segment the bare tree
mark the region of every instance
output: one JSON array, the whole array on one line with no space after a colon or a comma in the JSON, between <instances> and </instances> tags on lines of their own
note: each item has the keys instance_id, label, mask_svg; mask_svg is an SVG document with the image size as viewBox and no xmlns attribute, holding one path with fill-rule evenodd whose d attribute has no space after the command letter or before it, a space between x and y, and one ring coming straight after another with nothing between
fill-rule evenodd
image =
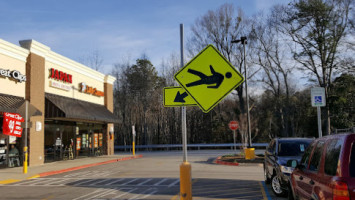
<instances>
[{"instance_id":1,"label":"bare tree","mask_svg":"<svg viewBox=\"0 0 355 200\"><path fill-rule=\"evenodd\" d=\"M254 20L251 38L254 42L252 46L253 50L253 63L261 67L262 71L259 76L259 80L263 85L266 90L270 90L274 97L275 102L274 103L275 112L277 112L280 120L281 132L282 136L291 136L290 133L293 130L290 130L290 97L292 94L292 89L290 83L290 75L294 66L292 62L291 54L289 54L289 47L286 40L282 36L278 29L272 26L270 22L273 16L266 17L262 14L254 17Z\"/></svg>"},{"instance_id":2,"label":"bare tree","mask_svg":"<svg viewBox=\"0 0 355 200\"><path fill-rule=\"evenodd\" d=\"M190 58L191 57L196 54L209 44L213 44L224 56L232 64L242 73L244 72L242 62L243 52L242 45L237 45L230 43L234 40L238 39L242 36L248 35L249 31L248 20L241 9L236 10L232 4L224 4L214 11L209 11L204 15L196 20L191 29L193 34L191 38L189 38L187 47ZM243 97L243 86L242 85L236 88L239 99L240 108L244 114L245 111L245 105ZM255 73L249 73L250 77Z\"/></svg>"},{"instance_id":3,"label":"bare tree","mask_svg":"<svg viewBox=\"0 0 355 200\"><path fill-rule=\"evenodd\" d=\"M95 49L97 50L95 50L88 54L83 56L82 58L79 58L79 62L84 63L82 64L86 65L95 70L98 71L102 72L103 70L103 61L104 61L101 54L100 54L99 50Z\"/></svg>"},{"instance_id":4,"label":"bare tree","mask_svg":"<svg viewBox=\"0 0 355 200\"><path fill-rule=\"evenodd\" d=\"M308 72L312 80L320 86L325 88L327 100L329 97L329 90L333 75L336 71L344 57L349 56L349 53L343 54L342 48L345 48L347 35L353 31L354 16L350 14L354 7L354 0L295 0L287 6L280 6L275 8L272 13L275 15L274 19L281 19L274 21L277 27L290 37L294 44L292 51L294 59L301 65L300 68ZM326 108L327 130L327 134L330 134L330 123L329 104Z\"/></svg>"}]
</instances>

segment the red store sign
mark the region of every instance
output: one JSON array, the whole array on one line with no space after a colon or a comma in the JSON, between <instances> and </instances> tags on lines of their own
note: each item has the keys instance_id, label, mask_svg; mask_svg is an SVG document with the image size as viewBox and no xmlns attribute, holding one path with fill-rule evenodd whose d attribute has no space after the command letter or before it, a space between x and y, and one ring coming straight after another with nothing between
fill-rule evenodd
<instances>
[{"instance_id":1,"label":"red store sign","mask_svg":"<svg viewBox=\"0 0 355 200\"><path fill-rule=\"evenodd\" d=\"M72 75L70 74L65 73L61 71L57 70L53 68L50 69L51 73L50 78L60 81L62 81L66 83L72 83Z\"/></svg>"},{"instance_id":2,"label":"red store sign","mask_svg":"<svg viewBox=\"0 0 355 200\"><path fill-rule=\"evenodd\" d=\"M3 121L3 134L12 136L21 137L22 135L21 121L22 122L24 122L24 119L18 114L11 113L7 113L5 112L3 116L4 116Z\"/></svg>"}]
</instances>

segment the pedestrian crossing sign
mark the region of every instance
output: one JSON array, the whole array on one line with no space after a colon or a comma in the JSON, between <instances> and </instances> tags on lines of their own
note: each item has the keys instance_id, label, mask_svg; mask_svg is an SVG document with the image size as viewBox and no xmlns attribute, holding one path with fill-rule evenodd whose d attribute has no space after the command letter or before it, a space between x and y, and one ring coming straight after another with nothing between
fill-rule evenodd
<instances>
[{"instance_id":1,"label":"pedestrian crossing sign","mask_svg":"<svg viewBox=\"0 0 355 200\"><path fill-rule=\"evenodd\" d=\"M232 91L240 85L244 81L244 77L235 68L213 45L209 45L204 49L180 70L174 76L180 85L194 100L203 112L207 113L211 110Z\"/></svg>"}]
</instances>

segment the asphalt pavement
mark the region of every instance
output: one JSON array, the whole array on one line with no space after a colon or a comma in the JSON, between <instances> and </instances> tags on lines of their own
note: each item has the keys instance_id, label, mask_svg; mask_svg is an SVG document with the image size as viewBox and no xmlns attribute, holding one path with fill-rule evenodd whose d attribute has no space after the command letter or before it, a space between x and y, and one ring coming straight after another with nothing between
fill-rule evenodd
<instances>
[{"instance_id":1,"label":"asphalt pavement","mask_svg":"<svg viewBox=\"0 0 355 200\"><path fill-rule=\"evenodd\" d=\"M165 151L161 152L137 152L143 156L133 160L130 154L121 152L117 155L96 157L50 163L35 167L30 167L27 175L22 175L22 168L0 169L0 187L1 199L39 199L43 200L66 199L147 199L156 200L160 199L173 200L179 199L179 169L182 159L182 151ZM188 151L188 159L192 167L192 194L194 200L223 199L244 199L248 200L259 199L287 199L273 196L270 186L264 184L262 166L258 164L242 164L238 166L227 166L214 164L213 160L219 156L232 153L231 151L219 150Z\"/></svg>"}]
</instances>

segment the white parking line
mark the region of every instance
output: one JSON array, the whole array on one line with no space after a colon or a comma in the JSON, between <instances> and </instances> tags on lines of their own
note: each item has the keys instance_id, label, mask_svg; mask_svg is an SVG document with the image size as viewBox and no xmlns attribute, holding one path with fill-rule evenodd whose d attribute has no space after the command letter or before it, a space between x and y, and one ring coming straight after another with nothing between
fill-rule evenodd
<instances>
[{"instance_id":1,"label":"white parking line","mask_svg":"<svg viewBox=\"0 0 355 200\"><path fill-rule=\"evenodd\" d=\"M166 181L167 180L169 180L165 178L160 181L154 184L154 186L157 186L162 183Z\"/></svg>"},{"instance_id":2,"label":"white parking line","mask_svg":"<svg viewBox=\"0 0 355 200\"><path fill-rule=\"evenodd\" d=\"M139 186L143 185L148 182L152 180L152 178L151 178L149 179L148 179L138 184L137 186Z\"/></svg>"},{"instance_id":3,"label":"white parking line","mask_svg":"<svg viewBox=\"0 0 355 200\"><path fill-rule=\"evenodd\" d=\"M119 179L112 182L110 182L106 184L104 184L105 186L112 185L114 184L125 180L125 178L121 179Z\"/></svg>"},{"instance_id":4,"label":"white parking line","mask_svg":"<svg viewBox=\"0 0 355 200\"><path fill-rule=\"evenodd\" d=\"M74 184L72 185L75 186L82 185L82 184L93 181L95 179L87 179L89 180L85 181Z\"/></svg>"},{"instance_id":5,"label":"white parking line","mask_svg":"<svg viewBox=\"0 0 355 200\"><path fill-rule=\"evenodd\" d=\"M85 195L78 197L74 199L73 200L85 199L84 198L86 197L94 194L102 191L103 190L105 189L98 189L94 191Z\"/></svg>"},{"instance_id":6,"label":"white parking line","mask_svg":"<svg viewBox=\"0 0 355 200\"><path fill-rule=\"evenodd\" d=\"M138 189L139 188L132 188L134 189L128 188L122 188L122 190L129 189L130 189L130 190L121 194L114 197L113 199L117 199L125 195L134 191Z\"/></svg>"},{"instance_id":7,"label":"white parking line","mask_svg":"<svg viewBox=\"0 0 355 200\"><path fill-rule=\"evenodd\" d=\"M95 182L91 184L88 185L90 186L97 185L97 184L107 181L107 179L103 179L103 180L96 182Z\"/></svg>"},{"instance_id":8,"label":"white parking line","mask_svg":"<svg viewBox=\"0 0 355 200\"><path fill-rule=\"evenodd\" d=\"M180 180L178 179L169 185L168 186L169 188L180 182Z\"/></svg>"},{"instance_id":9,"label":"white parking line","mask_svg":"<svg viewBox=\"0 0 355 200\"><path fill-rule=\"evenodd\" d=\"M159 191L155 188L153 188L154 190L150 193L142 197L142 199L144 199L158 192Z\"/></svg>"},{"instance_id":10,"label":"white parking line","mask_svg":"<svg viewBox=\"0 0 355 200\"><path fill-rule=\"evenodd\" d=\"M37 182L41 182L44 178L37 178L28 180L26 180L12 185L16 186L23 185L37 183Z\"/></svg>"},{"instance_id":11,"label":"white parking line","mask_svg":"<svg viewBox=\"0 0 355 200\"><path fill-rule=\"evenodd\" d=\"M95 199L96 197L100 197L100 198L111 194L115 194L116 191L117 193L116 189L103 189L102 192L101 192L98 194L90 197L89 199Z\"/></svg>"},{"instance_id":12,"label":"white parking line","mask_svg":"<svg viewBox=\"0 0 355 200\"><path fill-rule=\"evenodd\" d=\"M41 178L40 177L41 181L34 183L30 184L32 185L36 185L35 186L39 185L43 185L44 183L48 183L55 180L51 179L52 178Z\"/></svg>"},{"instance_id":13,"label":"white parking line","mask_svg":"<svg viewBox=\"0 0 355 200\"><path fill-rule=\"evenodd\" d=\"M138 194L130 198L129 199L129 200L138 199L138 197L140 197L141 200L142 199L146 198L157 192L158 191L154 188L149 188L143 192L141 193L144 194L146 194L146 195L142 197L139 196L141 196L141 194ZM147 195L146 193L150 190L153 189L153 191L149 193Z\"/></svg>"},{"instance_id":14,"label":"white parking line","mask_svg":"<svg viewBox=\"0 0 355 200\"><path fill-rule=\"evenodd\" d=\"M139 179L137 178L134 179L123 184L120 186L123 186L135 181Z\"/></svg>"},{"instance_id":15,"label":"white parking line","mask_svg":"<svg viewBox=\"0 0 355 200\"><path fill-rule=\"evenodd\" d=\"M69 181L69 182L73 182L73 179L63 179L59 180L53 180L53 183L49 183L48 185L58 185L63 186L66 184L57 184L59 183Z\"/></svg>"}]
</instances>

